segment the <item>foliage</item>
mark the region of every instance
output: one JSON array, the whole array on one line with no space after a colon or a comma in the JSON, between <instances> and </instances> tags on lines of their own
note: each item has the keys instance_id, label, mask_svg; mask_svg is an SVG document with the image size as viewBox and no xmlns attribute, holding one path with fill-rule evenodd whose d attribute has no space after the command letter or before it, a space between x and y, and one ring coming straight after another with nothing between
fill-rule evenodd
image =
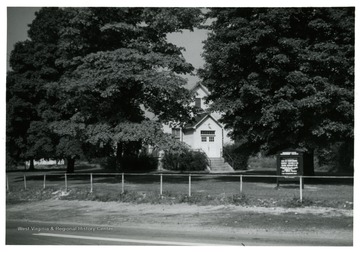
<instances>
[{"instance_id":1,"label":"foliage","mask_svg":"<svg viewBox=\"0 0 360 253\"><path fill-rule=\"evenodd\" d=\"M145 120L143 108L157 115L158 121L178 120L182 121L188 118L190 97L189 93L183 86L187 82L177 74L189 73L194 69L191 65L185 62L180 49L166 41L166 33L192 27L199 22L199 10L189 9L131 8L69 8L64 10L68 18L68 25L60 35L59 51L62 56L57 60L66 70L60 81L49 84L47 88L65 98L60 100L59 107L67 112L66 116L62 118L62 122L54 122L58 129L62 129L61 124L68 124L80 130L78 134L81 141L100 148L106 145L115 147L118 167L125 166L123 158L129 155L137 155L139 148L132 144L137 143L163 148L170 145L172 149L181 149L182 145L174 142L169 136L161 133L161 124Z\"/></svg>"},{"instance_id":2,"label":"foliage","mask_svg":"<svg viewBox=\"0 0 360 253\"><path fill-rule=\"evenodd\" d=\"M57 80L61 74L63 70L56 65L58 33L63 23L60 9L56 8L43 8L36 14L36 18L30 26L28 33L30 40L16 43L14 49L11 53L10 58L10 65L12 69L7 76L7 124L6 131L7 141L6 145L9 157L17 162L27 160L43 158L47 159L56 157L55 151L58 138L48 128L49 118L53 118L58 115L52 109L52 105L57 101L52 98L47 97L46 83Z\"/></svg>"},{"instance_id":3,"label":"foliage","mask_svg":"<svg viewBox=\"0 0 360 253\"><path fill-rule=\"evenodd\" d=\"M244 170L248 169L248 162L250 154L247 154L246 150L242 150L241 147L240 148L238 144L228 144L230 145L225 145L223 148L223 155L226 162L230 164L233 168L235 170Z\"/></svg>"},{"instance_id":4,"label":"foliage","mask_svg":"<svg viewBox=\"0 0 360 253\"><path fill-rule=\"evenodd\" d=\"M208 13L208 17L215 19L208 27L211 31L205 43L203 55L206 61L204 69L199 72L210 92L209 100L213 102L212 110L225 112L221 121L230 129L232 138L254 154L260 150L273 154L285 148L304 148L310 151L338 141L353 141L354 135L354 8L213 8Z\"/></svg>"},{"instance_id":5,"label":"foliage","mask_svg":"<svg viewBox=\"0 0 360 253\"><path fill-rule=\"evenodd\" d=\"M7 146L13 158L30 159L37 157L51 158L60 156L72 160L68 164L73 164L75 158L84 155L111 155L115 153L118 161L125 155L136 152L132 144L136 142L146 145L151 144L159 148L167 148L181 153L185 146L177 143L169 135L161 134L161 124L145 120L144 110L154 113L159 121L184 121L188 118L191 98L189 91L184 88L186 81L179 75L193 72L194 67L182 57L182 49L166 41L166 34L192 28L202 22L201 11L195 8L42 8L30 26L29 34L30 40L17 43L9 59L12 71L8 73L7 88ZM34 127L29 128L35 124L41 125L38 133Z\"/></svg>"},{"instance_id":6,"label":"foliage","mask_svg":"<svg viewBox=\"0 0 360 253\"><path fill-rule=\"evenodd\" d=\"M265 156L261 154L258 154L258 155L250 157L248 163L249 163L249 167L254 170L262 170L266 169L269 170L269 169L275 172L277 167L277 161L276 156Z\"/></svg>"},{"instance_id":7,"label":"foliage","mask_svg":"<svg viewBox=\"0 0 360 253\"><path fill-rule=\"evenodd\" d=\"M123 166L124 171L137 172L149 172L157 170L158 161L156 157L149 155L142 154L136 157L125 157L123 163L124 168Z\"/></svg>"},{"instance_id":8,"label":"foliage","mask_svg":"<svg viewBox=\"0 0 360 253\"><path fill-rule=\"evenodd\" d=\"M141 173L156 171L158 167L158 158L150 154L142 153L138 154L140 155L134 155L130 156L130 155L122 157L121 161L121 172L131 172L129 173L138 172L143 172ZM117 158L114 156L109 156L104 158L98 159L98 160L103 168L108 171L117 171Z\"/></svg>"},{"instance_id":9,"label":"foliage","mask_svg":"<svg viewBox=\"0 0 360 253\"><path fill-rule=\"evenodd\" d=\"M46 122L38 121L32 121L29 128L27 132L27 146L26 157L31 157L37 160L44 158L51 158L62 157L64 156L54 154L55 150L55 143L57 140L57 136L50 131Z\"/></svg>"},{"instance_id":10,"label":"foliage","mask_svg":"<svg viewBox=\"0 0 360 253\"><path fill-rule=\"evenodd\" d=\"M205 171L209 165L208 159L206 155L202 152L190 150L186 150L186 151L180 154L178 154L170 152L165 152L165 154L162 160L163 165L164 169L168 170L179 171Z\"/></svg>"},{"instance_id":11,"label":"foliage","mask_svg":"<svg viewBox=\"0 0 360 253\"><path fill-rule=\"evenodd\" d=\"M354 143L350 142L351 143L343 142L338 142L326 147L324 147L316 151L317 164L320 170L330 171L347 172L353 172L354 166L353 168L354 148Z\"/></svg>"}]
</instances>

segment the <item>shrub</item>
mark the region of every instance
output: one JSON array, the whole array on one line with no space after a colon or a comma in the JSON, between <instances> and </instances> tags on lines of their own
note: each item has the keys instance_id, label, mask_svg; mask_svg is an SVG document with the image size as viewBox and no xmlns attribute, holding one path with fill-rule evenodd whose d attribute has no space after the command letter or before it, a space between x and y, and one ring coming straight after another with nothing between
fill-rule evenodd
<instances>
[{"instance_id":1,"label":"shrub","mask_svg":"<svg viewBox=\"0 0 360 253\"><path fill-rule=\"evenodd\" d=\"M275 172L276 171L277 163L276 165L277 159L276 161L276 156L264 156L260 154L260 155L255 156L251 156L249 159L249 167L251 167L253 169L260 169L273 168Z\"/></svg>"},{"instance_id":2,"label":"shrub","mask_svg":"<svg viewBox=\"0 0 360 253\"><path fill-rule=\"evenodd\" d=\"M123 170L127 172L146 172L155 171L157 168L158 162L157 158L150 155L145 154L141 154L138 156L134 156L124 157L122 161Z\"/></svg>"},{"instance_id":3,"label":"shrub","mask_svg":"<svg viewBox=\"0 0 360 253\"><path fill-rule=\"evenodd\" d=\"M93 159L91 161L92 163L96 163L100 164L101 168L106 170L109 171L115 171L116 169L116 157L112 156L107 156L109 157L105 157Z\"/></svg>"},{"instance_id":4,"label":"shrub","mask_svg":"<svg viewBox=\"0 0 360 253\"><path fill-rule=\"evenodd\" d=\"M354 147L354 143L350 141L343 141L345 142L330 143L327 147L323 147L316 150L316 154L315 159L316 159L317 169L322 170L342 172L353 172Z\"/></svg>"},{"instance_id":5,"label":"shrub","mask_svg":"<svg viewBox=\"0 0 360 253\"><path fill-rule=\"evenodd\" d=\"M179 171L202 171L206 170L209 165L208 159L205 153L197 151L189 150L184 153L179 155L180 154L165 153L165 154L162 160L164 169L168 170Z\"/></svg>"},{"instance_id":6,"label":"shrub","mask_svg":"<svg viewBox=\"0 0 360 253\"><path fill-rule=\"evenodd\" d=\"M249 153L244 151L240 150L239 146L235 144L230 144L232 145L225 145L223 149L223 156L226 162L230 164L232 166L234 170L246 170L248 167L248 162L250 155Z\"/></svg>"},{"instance_id":7,"label":"shrub","mask_svg":"<svg viewBox=\"0 0 360 253\"><path fill-rule=\"evenodd\" d=\"M143 153L139 155L127 156L121 158L121 171L126 172L147 172L154 171L156 170L158 165L158 158L148 154L143 154ZM97 160L100 162L102 168L109 171L114 171L118 168L117 166L116 157L112 156L100 159Z\"/></svg>"}]
</instances>

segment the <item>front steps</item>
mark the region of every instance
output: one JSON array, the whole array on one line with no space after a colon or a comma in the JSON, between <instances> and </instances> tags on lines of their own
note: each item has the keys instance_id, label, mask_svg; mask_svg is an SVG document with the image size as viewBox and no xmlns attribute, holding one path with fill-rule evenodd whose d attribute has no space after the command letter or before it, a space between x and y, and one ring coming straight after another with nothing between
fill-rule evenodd
<instances>
[{"instance_id":1,"label":"front steps","mask_svg":"<svg viewBox=\"0 0 360 253\"><path fill-rule=\"evenodd\" d=\"M234 172L234 169L226 162L225 162L224 158L209 158L210 162L210 173L221 173Z\"/></svg>"}]
</instances>

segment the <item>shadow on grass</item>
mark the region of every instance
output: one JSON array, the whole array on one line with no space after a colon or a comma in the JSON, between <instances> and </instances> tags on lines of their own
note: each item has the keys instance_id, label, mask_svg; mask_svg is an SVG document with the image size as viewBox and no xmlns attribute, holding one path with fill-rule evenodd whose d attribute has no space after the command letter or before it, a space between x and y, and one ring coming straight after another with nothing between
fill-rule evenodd
<instances>
[{"instance_id":1,"label":"shadow on grass","mask_svg":"<svg viewBox=\"0 0 360 253\"><path fill-rule=\"evenodd\" d=\"M65 182L65 172L62 172L57 169L53 170L48 169L43 171L42 172L54 172L34 175L31 173L21 173L11 178L11 182L19 183L24 181L24 175L26 175L26 181L44 181L44 174L46 174L46 181L53 182ZM234 182L236 183L240 181L240 174L231 174L227 175L221 174L192 174L191 180L193 183L205 181L220 182L229 183ZM304 178L304 184L307 185L353 185L354 181L352 178L345 179L333 178ZM100 170L92 170L93 178L94 183L118 184L121 180L121 174L118 175L110 174L115 172ZM136 184L152 184L160 182L160 173L152 173L137 175L125 175L125 181ZM242 175L243 175L243 182L272 184L276 184L277 180L273 177L259 177L265 171L253 171ZM163 174L163 182L174 184L188 184L189 180L189 174L185 173L180 173L175 175L171 175ZM68 182L75 181L79 184L88 184L90 181L90 172L81 175L68 173L67 178ZM83 173L84 170L88 170L90 166L83 166L82 169L76 169L76 171ZM295 179L290 184L299 184L299 179ZM267 175L274 175L277 173L267 171ZM97 176L97 172L102 173L109 173L109 175L103 174ZM256 175L256 177L251 177L251 175ZM322 176L326 176L326 174L322 174ZM281 182L282 186L285 182ZM34 171L36 172L40 172L42 171ZM11 172L10 175L14 175Z\"/></svg>"},{"instance_id":2,"label":"shadow on grass","mask_svg":"<svg viewBox=\"0 0 360 253\"><path fill-rule=\"evenodd\" d=\"M24 169L20 169L8 170L5 172L9 174L24 173L38 173L42 172L49 173L66 173L66 165L42 165L38 166L36 165L34 170ZM85 172L92 173L93 173L116 172L114 171L108 171L103 169L99 166L95 164L88 164L84 163L86 164L81 164L75 165L75 173L87 173Z\"/></svg>"},{"instance_id":3,"label":"shadow on grass","mask_svg":"<svg viewBox=\"0 0 360 253\"><path fill-rule=\"evenodd\" d=\"M304 184L317 185L353 185L355 181L351 178L303 178L303 180ZM243 177L243 182L260 183L272 184L277 183L277 179L274 177L269 177L263 176L265 177ZM239 181L239 177L217 177L216 179L217 181L228 182L237 182ZM279 182L282 184L287 183L299 184L299 179L295 179L293 180L289 180Z\"/></svg>"}]
</instances>

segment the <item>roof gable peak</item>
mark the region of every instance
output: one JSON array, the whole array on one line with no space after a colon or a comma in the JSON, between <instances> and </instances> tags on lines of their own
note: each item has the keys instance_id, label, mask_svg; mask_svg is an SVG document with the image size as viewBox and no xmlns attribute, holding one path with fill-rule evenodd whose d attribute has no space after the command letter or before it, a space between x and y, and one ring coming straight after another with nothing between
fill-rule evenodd
<instances>
[{"instance_id":1,"label":"roof gable peak","mask_svg":"<svg viewBox=\"0 0 360 253\"><path fill-rule=\"evenodd\" d=\"M196 84L191 90L192 93L196 93L198 91L196 90L202 89L206 95L210 95L210 93L206 86L205 86L199 82L199 83Z\"/></svg>"},{"instance_id":2,"label":"roof gable peak","mask_svg":"<svg viewBox=\"0 0 360 253\"><path fill-rule=\"evenodd\" d=\"M207 118L211 118L216 124L222 128L221 124L209 113L204 113L197 115L193 120L193 122L189 123L183 127L186 129L195 129L199 127Z\"/></svg>"}]
</instances>

